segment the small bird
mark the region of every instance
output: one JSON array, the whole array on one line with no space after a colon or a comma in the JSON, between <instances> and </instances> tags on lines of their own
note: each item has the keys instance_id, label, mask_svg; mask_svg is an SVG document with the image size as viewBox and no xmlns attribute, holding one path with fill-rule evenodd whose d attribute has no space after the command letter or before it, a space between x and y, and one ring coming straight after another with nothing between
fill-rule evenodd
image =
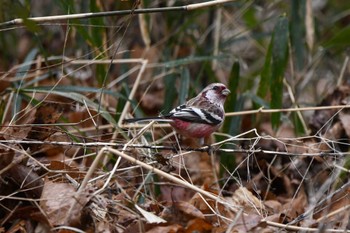
<instances>
[{"instance_id":1,"label":"small bird","mask_svg":"<svg viewBox=\"0 0 350 233\"><path fill-rule=\"evenodd\" d=\"M224 105L226 98L230 91L223 83L212 83L205 88L195 97L189 100L185 103L175 108L167 114L156 117L139 118L125 119L124 122L132 123L133 122L147 121L168 122L175 130L175 131L181 135L192 138L204 138L210 135L222 125L225 116Z\"/></svg>"}]
</instances>

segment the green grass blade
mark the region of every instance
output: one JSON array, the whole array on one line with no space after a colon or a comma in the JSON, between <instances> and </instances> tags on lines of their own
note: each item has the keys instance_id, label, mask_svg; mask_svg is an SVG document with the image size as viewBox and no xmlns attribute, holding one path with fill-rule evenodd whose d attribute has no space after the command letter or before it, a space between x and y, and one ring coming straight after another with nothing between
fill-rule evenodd
<instances>
[{"instance_id":1,"label":"green grass blade","mask_svg":"<svg viewBox=\"0 0 350 233\"><path fill-rule=\"evenodd\" d=\"M306 5L306 1L304 0L300 0L302 1L291 1L291 18L290 29L291 33L290 33L292 49L295 56L294 60L296 69L299 70L303 69L305 62L306 47L305 46L305 23Z\"/></svg>"},{"instance_id":2,"label":"green grass blade","mask_svg":"<svg viewBox=\"0 0 350 233\"><path fill-rule=\"evenodd\" d=\"M107 121L115 126L117 126L117 124L113 117L111 116L109 112L102 107L99 107L99 104L95 103L85 96L78 93L72 92L64 92L49 90L42 90L36 89L38 90L33 90L33 92L40 93L44 93L62 96L73 100L78 102L84 105L86 104L88 107L96 111L98 111L98 109L100 109L99 113L100 113L102 117L106 119ZM20 90L23 91L31 91L27 89L23 89L25 90Z\"/></svg>"},{"instance_id":3,"label":"green grass blade","mask_svg":"<svg viewBox=\"0 0 350 233\"><path fill-rule=\"evenodd\" d=\"M272 40L272 60L271 65L272 73L270 82L271 88L270 86L271 92L271 108L278 109L282 107L283 95L283 85L284 73L287 65L288 59L288 48L289 36L288 21L286 17L282 16L278 21L276 27L275 25L274 34ZM272 125L275 130L279 126L280 122L281 113L280 112L276 113L273 113L271 117Z\"/></svg>"},{"instance_id":4,"label":"green grass blade","mask_svg":"<svg viewBox=\"0 0 350 233\"><path fill-rule=\"evenodd\" d=\"M231 93L227 98L225 105L225 111L227 112L231 112L238 111L236 101L237 101L239 81L240 77L240 69L239 62L235 61L232 66L229 78L228 88L230 89ZM238 125L240 121L241 116L237 116L226 119L223 128L224 132L226 132L231 135L236 135L240 129L240 125Z\"/></svg>"},{"instance_id":5,"label":"green grass blade","mask_svg":"<svg viewBox=\"0 0 350 233\"><path fill-rule=\"evenodd\" d=\"M174 100L178 99L177 98L177 92L175 87L177 75L175 74L169 74L164 78L165 88L165 97L163 109L162 113L167 113L171 111L173 107Z\"/></svg>"},{"instance_id":6,"label":"green grass blade","mask_svg":"<svg viewBox=\"0 0 350 233\"><path fill-rule=\"evenodd\" d=\"M227 98L225 105L225 112L231 112L238 111L243 108L243 102L240 106L237 101L239 81L240 79L240 66L238 61L235 61L232 66L228 82L228 88L230 89L231 93ZM223 130L232 136L238 134L240 130L241 120L241 116L233 116L235 117L226 118L224 123ZM221 166L220 167L220 173L222 177L225 172L227 167L229 169L234 169L236 163L235 156L232 155L232 153L223 153L220 157ZM225 138L219 138L223 140ZM225 145L224 148L228 148Z\"/></svg>"},{"instance_id":7,"label":"green grass blade","mask_svg":"<svg viewBox=\"0 0 350 233\"><path fill-rule=\"evenodd\" d=\"M188 98L189 89L190 83L190 75L189 71L187 67L185 69L185 66L182 70L182 76L180 81L179 98L179 104L181 104L185 102Z\"/></svg>"},{"instance_id":8,"label":"green grass blade","mask_svg":"<svg viewBox=\"0 0 350 233\"><path fill-rule=\"evenodd\" d=\"M265 59L265 63L264 64L263 69L260 76L260 81L257 93L257 97L258 96L264 99L266 96L270 88L271 73L272 68L271 68L272 48L272 41L269 45ZM260 106L255 103L254 106L255 108L259 108L261 105Z\"/></svg>"},{"instance_id":9,"label":"green grass blade","mask_svg":"<svg viewBox=\"0 0 350 233\"><path fill-rule=\"evenodd\" d=\"M299 116L296 112L294 112L290 115L292 116L293 124L295 130L294 130L297 135L305 135L306 131L302 122Z\"/></svg>"},{"instance_id":10,"label":"green grass blade","mask_svg":"<svg viewBox=\"0 0 350 233\"><path fill-rule=\"evenodd\" d=\"M30 87L21 89L21 91L31 92L38 91L48 91L53 90L59 92L65 92L67 93L72 92L91 93L101 93L101 88L88 87L80 86L61 86L57 85L59 86L46 86ZM127 98L126 96L117 92L109 90L104 90L103 93L106 94L110 95L117 98L121 98L126 100Z\"/></svg>"},{"instance_id":11,"label":"green grass blade","mask_svg":"<svg viewBox=\"0 0 350 233\"><path fill-rule=\"evenodd\" d=\"M350 26L347 26L336 32L334 36L328 40L323 43L323 46L326 48L330 48L335 47L339 49L346 48L350 45L350 39L349 41L350 35Z\"/></svg>"},{"instance_id":12,"label":"green grass blade","mask_svg":"<svg viewBox=\"0 0 350 233\"><path fill-rule=\"evenodd\" d=\"M35 49L32 49L26 57L23 63L23 64L27 64L22 66L17 70L16 77L21 77L21 78L26 76L32 65L31 64L31 63L35 58L38 52L38 49L34 48ZM15 100L12 111L13 116L14 116L20 111L22 103L22 97L17 92L14 99L14 102ZM13 82L13 86L17 88L22 86L23 84L23 79L20 80L22 81L17 82Z\"/></svg>"},{"instance_id":13,"label":"green grass blade","mask_svg":"<svg viewBox=\"0 0 350 233\"><path fill-rule=\"evenodd\" d=\"M162 63L163 66L167 68L173 68L179 66L187 65L193 63L199 62L210 61L214 59L226 59L229 57L226 55L220 55L218 56L202 56L188 57L171 61Z\"/></svg>"}]
</instances>

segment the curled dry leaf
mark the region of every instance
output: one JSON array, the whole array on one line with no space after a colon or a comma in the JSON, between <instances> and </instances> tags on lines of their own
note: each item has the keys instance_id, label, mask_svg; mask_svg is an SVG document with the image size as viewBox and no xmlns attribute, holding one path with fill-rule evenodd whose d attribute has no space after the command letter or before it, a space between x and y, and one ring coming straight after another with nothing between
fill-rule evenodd
<instances>
[{"instance_id":1,"label":"curled dry leaf","mask_svg":"<svg viewBox=\"0 0 350 233\"><path fill-rule=\"evenodd\" d=\"M45 183L40 203L40 206L46 214L51 225L55 226L60 225L67 224L65 221L71 206L76 202L76 198L78 198L78 203L70 216L74 216L74 218L68 220L68 225L77 225L80 221L82 210L86 204L89 200L88 196L83 193L80 197L75 197L76 191L73 185L66 183L55 183L46 179Z\"/></svg>"},{"instance_id":2,"label":"curled dry leaf","mask_svg":"<svg viewBox=\"0 0 350 233\"><path fill-rule=\"evenodd\" d=\"M92 219L94 223L95 231L96 232L105 232L107 233L112 232L111 227L117 225L116 223L111 223L108 218L108 202L107 198L103 195L95 195L91 200L89 206L88 204L87 212L90 213ZM82 222L83 225L87 225L91 223L88 222Z\"/></svg>"},{"instance_id":3,"label":"curled dry leaf","mask_svg":"<svg viewBox=\"0 0 350 233\"><path fill-rule=\"evenodd\" d=\"M191 204L187 202L176 202L175 204L176 208L186 215L200 219L205 219L204 214L194 206Z\"/></svg>"},{"instance_id":4,"label":"curled dry leaf","mask_svg":"<svg viewBox=\"0 0 350 233\"><path fill-rule=\"evenodd\" d=\"M228 202L235 206L243 208L245 213L257 213L259 214L265 212L265 207L261 201L256 197L247 189L244 187L239 187L234 193L232 197L226 198Z\"/></svg>"},{"instance_id":5,"label":"curled dry leaf","mask_svg":"<svg viewBox=\"0 0 350 233\"><path fill-rule=\"evenodd\" d=\"M282 209L282 204L279 202L275 200L267 200L265 201L264 202L265 207L269 212L270 213L280 213L280 212Z\"/></svg>"},{"instance_id":6,"label":"curled dry leaf","mask_svg":"<svg viewBox=\"0 0 350 233\"><path fill-rule=\"evenodd\" d=\"M193 151L186 153L186 156L177 156L171 159L173 164L180 164L184 163L183 167L178 167L178 169L183 169L180 171L185 178L188 173L191 178L191 183L199 185L206 185L206 184L210 185L215 183L215 177L213 171L214 170L218 170L218 164L218 160L216 160L217 163L213 164L210 156L206 152ZM198 141L193 138L184 138L181 142L183 146L186 146L194 148L198 147ZM212 167L216 165L215 169ZM182 168L185 167L186 171ZM183 200L182 198L178 200ZM207 143L210 144L210 142Z\"/></svg>"},{"instance_id":7,"label":"curled dry leaf","mask_svg":"<svg viewBox=\"0 0 350 233\"><path fill-rule=\"evenodd\" d=\"M181 201L179 200L185 201L191 199L191 196L192 198L194 192L185 188L180 186L162 185L160 188L162 196L161 197L162 200L170 203L174 201Z\"/></svg>"},{"instance_id":8,"label":"curled dry leaf","mask_svg":"<svg viewBox=\"0 0 350 233\"><path fill-rule=\"evenodd\" d=\"M193 196L193 198L188 202L190 203L196 208L205 216L205 220L210 223L214 224L217 223L218 219L216 214L220 212L220 215L224 216L229 219L234 219L236 213L229 207L227 206L231 206L231 203L227 202L227 205L218 202L212 199L207 199L197 193ZM226 227L226 223L223 222L222 225Z\"/></svg>"},{"instance_id":9,"label":"curled dry leaf","mask_svg":"<svg viewBox=\"0 0 350 233\"><path fill-rule=\"evenodd\" d=\"M58 104L54 104L53 103L49 104L41 105L37 110L33 124L38 124L39 126L34 126L28 135L28 139L33 139L42 141L49 137L49 136L55 132L52 130L52 126L40 126L42 124L48 125L49 124L53 124L57 122L62 113L62 109Z\"/></svg>"},{"instance_id":10,"label":"curled dry leaf","mask_svg":"<svg viewBox=\"0 0 350 233\"><path fill-rule=\"evenodd\" d=\"M32 198L38 198L41 196L43 188L43 181L41 177L30 168L24 165L20 164L14 164L9 171L9 177L19 186L21 190L25 190L25 195Z\"/></svg>"},{"instance_id":11,"label":"curled dry leaf","mask_svg":"<svg viewBox=\"0 0 350 233\"><path fill-rule=\"evenodd\" d=\"M201 211L191 204L187 202L182 201L180 202L174 202L172 206L165 208L164 209L161 215L161 216L169 222L173 222L180 223L185 226L188 222L188 221L195 218L200 219L205 219L204 215Z\"/></svg>"},{"instance_id":12,"label":"curled dry leaf","mask_svg":"<svg viewBox=\"0 0 350 233\"><path fill-rule=\"evenodd\" d=\"M346 223L347 225L349 218L349 211L350 201L349 197L350 193L350 187L345 188L341 190L335 194L327 201L323 203L315 208L314 217L319 222L333 222L336 224L342 224Z\"/></svg>"},{"instance_id":13,"label":"curled dry leaf","mask_svg":"<svg viewBox=\"0 0 350 233\"><path fill-rule=\"evenodd\" d=\"M26 112L22 115L19 116L14 126L13 125L9 125L1 130L0 133L6 140L22 140L26 138L31 130L32 130L32 126L27 126L33 123L35 119L36 109L31 109L31 111Z\"/></svg>"}]
</instances>

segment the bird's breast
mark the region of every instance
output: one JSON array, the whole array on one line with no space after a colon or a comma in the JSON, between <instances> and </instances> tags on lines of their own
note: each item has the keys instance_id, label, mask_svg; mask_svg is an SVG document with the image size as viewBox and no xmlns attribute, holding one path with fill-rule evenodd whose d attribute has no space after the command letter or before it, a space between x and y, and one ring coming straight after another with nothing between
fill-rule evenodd
<instances>
[{"instance_id":1,"label":"bird's breast","mask_svg":"<svg viewBox=\"0 0 350 233\"><path fill-rule=\"evenodd\" d=\"M171 126L180 134L187 137L201 138L206 137L213 133L215 131L221 126L219 125L215 125L215 126L207 124L198 123L188 122L178 119L173 119L173 122L170 122Z\"/></svg>"}]
</instances>

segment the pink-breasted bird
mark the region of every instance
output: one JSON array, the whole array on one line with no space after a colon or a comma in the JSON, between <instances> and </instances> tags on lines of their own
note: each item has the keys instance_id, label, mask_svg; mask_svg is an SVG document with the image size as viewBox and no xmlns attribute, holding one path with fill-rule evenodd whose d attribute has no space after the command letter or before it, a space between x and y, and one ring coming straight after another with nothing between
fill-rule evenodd
<instances>
[{"instance_id":1,"label":"pink-breasted bird","mask_svg":"<svg viewBox=\"0 0 350 233\"><path fill-rule=\"evenodd\" d=\"M210 135L218 129L223 123L225 116L224 105L226 98L230 91L223 83L212 83L205 88L195 97L189 100L185 103L175 108L167 114L156 117L138 118L125 119L124 122L133 123L131 122L150 121L167 122L174 128L176 132L186 137L199 138L204 138Z\"/></svg>"}]
</instances>

